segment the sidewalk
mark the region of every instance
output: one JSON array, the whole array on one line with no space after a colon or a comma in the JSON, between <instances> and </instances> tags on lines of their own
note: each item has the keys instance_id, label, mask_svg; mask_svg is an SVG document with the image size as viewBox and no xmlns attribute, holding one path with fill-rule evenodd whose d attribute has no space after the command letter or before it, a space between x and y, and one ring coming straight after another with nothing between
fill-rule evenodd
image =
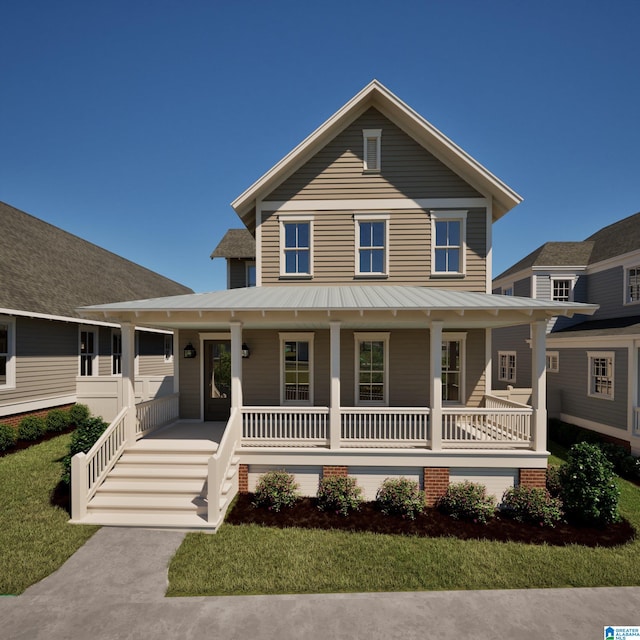
<instances>
[{"instance_id":1,"label":"sidewalk","mask_svg":"<svg viewBox=\"0 0 640 640\"><path fill-rule=\"evenodd\" d=\"M640 625L640 588L573 589L305 595L185 598L164 598L168 563L185 535L178 532L104 527L61 568L20 596L0 598L0 636L4 639L52 640L181 639L200 638L257 640L266 639L393 639L486 640L506 637L521 640L555 638L582 640L603 638L604 625Z\"/></svg>"}]
</instances>

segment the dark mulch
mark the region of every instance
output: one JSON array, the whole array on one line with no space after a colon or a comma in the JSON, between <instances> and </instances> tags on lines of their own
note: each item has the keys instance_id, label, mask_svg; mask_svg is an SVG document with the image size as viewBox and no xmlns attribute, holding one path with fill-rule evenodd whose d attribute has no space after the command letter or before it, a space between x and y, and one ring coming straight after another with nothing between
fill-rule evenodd
<instances>
[{"instance_id":1,"label":"dark mulch","mask_svg":"<svg viewBox=\"0 0 640 640\"><path fill-rule=\"evenodd\" d=\"M635 530L627 520L602 528L576 527L562 522L553 528L519 523L507 518L496 517L486 525L456 520L431 508L413 521L396 516L387 516L376 510L374 502L364 503L358 511L347 516L319 511L314 498L302 498L294 507L276 512L252 506L253 494L240 495L225 520L228 524L256 524L278 528L295 527L314 529L330 529L387 534L399 534L429 537L454 537L460 539L477 539L504 542L517 542L560 546L575 544L591 547L611 547L625 544L635 539Z\"/></svg>"},{"instance_id":2,"label":"dark mulch","mask_svg":"<svg viewBox=\"0 0 640 640\"><path fill-rule=\"evenodd\" d=\"M0 458L13 453L26 449L30 447L49 440L64 434L70 433L76 429L74 425L62 431L54 432L47 432L42 436L36 440L25 440L19 439L11 449L0 452Z\"/></svg>"}]
</instances>

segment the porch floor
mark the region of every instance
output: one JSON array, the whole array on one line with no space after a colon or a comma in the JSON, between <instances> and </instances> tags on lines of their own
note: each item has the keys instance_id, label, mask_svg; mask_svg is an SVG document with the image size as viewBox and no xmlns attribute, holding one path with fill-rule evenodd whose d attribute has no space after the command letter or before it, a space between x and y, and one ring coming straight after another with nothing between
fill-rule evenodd
<instances>
[{"instance_id":1,"label":"porch floor","mask_svg":"<svg viewBox=\"0 0 640 640\"><path fill-rule=\"evenodd\" d=\"M197 422L178 421L159 429L144 437L142 441L159 440L186 440L193 441L202 440L204 446L209 446L211 442L219 445L227 423L223 421Z\"/></svg>"}]
</instances>

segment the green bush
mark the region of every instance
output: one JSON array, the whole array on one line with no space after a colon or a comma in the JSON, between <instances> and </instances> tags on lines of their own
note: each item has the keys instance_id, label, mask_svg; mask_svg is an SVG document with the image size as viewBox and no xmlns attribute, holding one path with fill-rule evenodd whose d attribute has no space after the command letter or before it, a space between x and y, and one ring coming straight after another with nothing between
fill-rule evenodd
<instances>
[{"instance_id":1,"label":"green bush","mask_svg":"<svg viewBox=\"0 0 640 640\"><path fill-rule=\"evenodd\" d=\"M600 442L600 436L595 432L555 419L550 419L548 423L548 433L550 439L568 448L577 443L582 442L586 442L595 443Z\"/></svg>"},{"instance_id":2,"label":"green bush","mask_svg":"<svg viewBox=\"0 0 640 640\"><path fill-rule=\"evenodd\" d=\"M328 511L334 511L346 516L350 511L358 509L363 500L362 494L362 490L357 484L355 478L346 476L347 477L331 477L321 478L317 495L317 502L319 510Z\"/></svg>"},{"instance_id":3,"label":"green bush","mask_svg":"<svg viewBox=\"0 0 640 640\"><path fill-rule=\"evenodd\" d=\"M15 429L11 426L6 424L0 424L0 452L3 452L12 449L15 445L17 438L17 433Z\"/></svg>"},{"instance_id":4,"label":"green bush","mask_svg":"<svg viewBox=\"0 0 640 640\"><path fill-rule=\"evenodd\" d=\"M254 494L254 505L278 512L284 507L293 507L299 497L298 486L293 475L283 470L278 471L271 471L264 474L259 478Z\"/></svg>"},{"instance_id":5,"label":"green bush","mask_svg":"<svg viewBox=\"0 0 640 640\"><path fill-rule=\"evenodd\" d=\"M561 490L560 467L551 465L547 467L546 474L546 488L549 493L552 497L559 497Z\"/></svg>"},{"instance_id":6,"label":"green bush","mask_svg":"<svg viewBox=\"0 0 640 640\"><path fill-rule=\"evenodd\" d=\"M53 409L46 415L46 429L50 432L61 432L67 429L70 425L70 419L69 412L61 409Z\"/></svg>"},{"instance_id":7,"label":"green bush","mask_svg":"<svg viewBox=\"0 0 640 640\"><path fill-rule=\"evenodd\" d=\"M556 523L562 520L563 515L561 499L552 497L546 489L519 486L505 490L500 508L502 514L519 522L537 524L543 526L554 527Z\"/></svg>"},{"instance_id":8,"label":"green bush","mask_svg":"<svg viewBox=\"0 0 640 640\"><path fill-rule=\"evenodd\" d=\"M637 458L631 455L626 455L620 464L619 474L623 477L637 482L640 478L640 458Z\"/></svg>"},{"instance_id":9,"label":"green bush","mask_svg":"<svg viewBox=\"0 0 640 640\"><path fill-rule=\"evenodd\" d=\"M379 509L386 515L399 515L404 518L415 519L417 515L423 512L425 507L425 497L423 491L421 491L417 482L404 478L387 478L378 491L376 497L376 501Z\"/></svg>"},{"instance_id":10,"label":"green bush","mask_svg":"<svg viewBox=\"0 0 640 640\"><path fill-rule=\"evenodd\" d=\"M32 441L38 440L40 438L46 433L46 423L44 418L33 415L23 417L18 426L18 437L23 440Z\"/></svg>"},{"instance_id":11,"label":"green bush","mask_svg":"<svg viewBox=\"0 0 640 640\"><path fill-rule=\"evenodd\" d=\"M81 404L74 404L69 410L69 416L70 424L77 427L81 425L90 418L90 411L87 405Z\"/></svg>"},{"instance_id":12,"label":"green bush","mask_svg":"<svg viewBox=\"0 0 640 640\"><path fill-rule=\"evenodd\" d=\"M71 460L74 455L81 452L87 453L97 441L109 425L99 417L91 417L86 419L83 423L79 425L72 435L69 447L69 453L63 458L63 470L62 481L69 484L71 480Z\"/></svg>"},{"instance_id":13,"label":"green bush","mask_svg":"<svg viewBox=\"0 0 640 640\"><path fill-rule=\"evenodd\" d=\"M486 487L482 484L465 481L450 484L445 494L438 499L436 505L440 511L454 518L482 523L486 523L495 513L495 497L486 495Z\"/></svg>"},{"instance_id":14,"label":"green bush","mask_svg":"<svg viewBox=\"0 0 640 640\"><path fill-rule=\"evenodd\" d=\"M615 483L613 466L597 445L582 442L574 445L569 449L567 462L561 467L561 497L568 519L580 524L601 526L610 523L617 522L620 518L618 510L619 491Z\"/></svg>"}]
</instances>

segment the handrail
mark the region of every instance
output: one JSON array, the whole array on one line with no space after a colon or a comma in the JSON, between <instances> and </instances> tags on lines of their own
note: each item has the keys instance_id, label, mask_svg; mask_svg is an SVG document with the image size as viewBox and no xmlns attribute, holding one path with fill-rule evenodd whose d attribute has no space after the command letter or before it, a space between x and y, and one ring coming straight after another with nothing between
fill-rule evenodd
<instances>
[{"instance_id":1,"label":"handrail","mask_svg":"<svg viewBox=\"0 0 640 640\"><path fill-rule=\"evenodd\" d=\"M485 402L485 408L525 408L530 409L531 407L529 405L505 398L504 398L490 394L485 394L484 398Z\"/></svg>"},{"instance_id":2,"label":"handrail","mask_svg":"<svg viewBox=\"0 0 640 640\"><path fill-rule=\"evenodd\" d=\"M174 393L169 395L157 398L136 404L136 441L156 430L178 419L179 415L179 393Z\"/></svg>"}]
</instances>

